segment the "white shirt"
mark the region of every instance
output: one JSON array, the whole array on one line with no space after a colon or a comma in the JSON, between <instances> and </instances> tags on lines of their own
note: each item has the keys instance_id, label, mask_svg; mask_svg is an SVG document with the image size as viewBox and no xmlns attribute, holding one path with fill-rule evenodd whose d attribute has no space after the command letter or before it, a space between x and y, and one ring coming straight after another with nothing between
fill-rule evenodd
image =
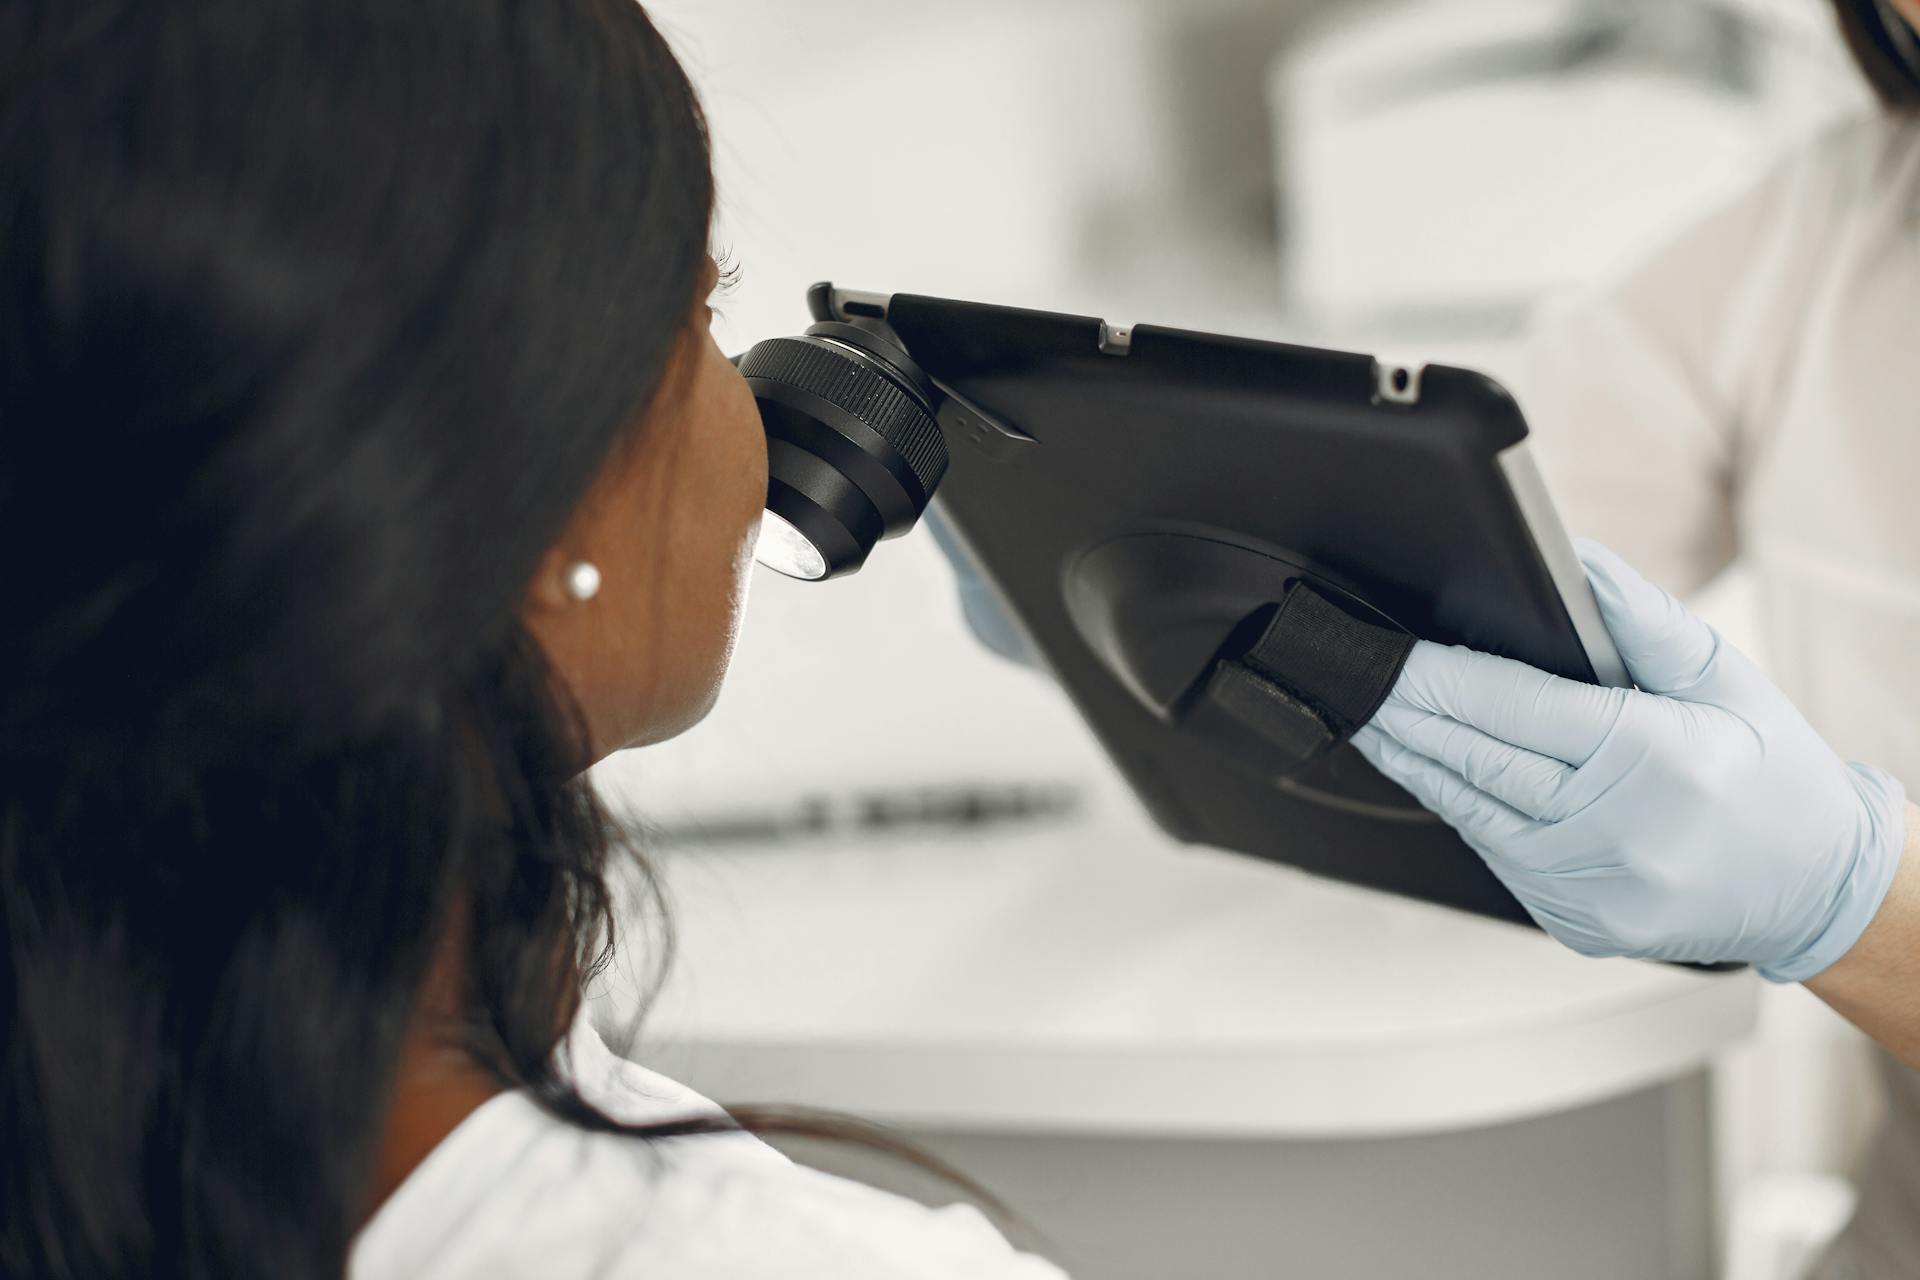
<instances>
[{"instance_id":1,"label":"white shirt","mask_svg":"<svg viewBox=\"0 0 1920 1280\"><path fill-rule=\"evenodd\" d=\"M1063 1280L1052 1265L1015 1251L978 1211L965 1205L933 1210L904 1198L798 1166L756 1138L730 1133L653 1142L589 1133L547 1115L522 1093L505 1093L485 1103L455 1129L383 1205L355 1242L349 1280L792 1280L830 1277L834 1280ZM645 1123L714 1113L714 1104L674 1082L614 1056L583 1018L569 1035L561 1060L584 1096L621 1121Z\"/></svg>"}]
</instances>

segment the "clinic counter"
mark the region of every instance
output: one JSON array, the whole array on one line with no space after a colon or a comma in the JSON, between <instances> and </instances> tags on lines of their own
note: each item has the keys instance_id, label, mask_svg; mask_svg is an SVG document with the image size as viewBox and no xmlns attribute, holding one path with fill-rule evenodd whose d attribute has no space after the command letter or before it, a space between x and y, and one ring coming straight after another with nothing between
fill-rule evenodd
<instances>
[{"instance_id":1,"label":"clinic counter","mask_svg":"<svg viewBox=\"0 0 1920 1280\"><path fill-rule=\"evenodd\" d=\"M1176 846L1125 812L1102 828L1074 822L1012 836L680 854L661 861L680 941L673 969L630 1054L724 1102L780 1102L830 1107L919 1129L1288 1138L1392 1136L1466 1129L1568 1110L1695 1073L1754 1026L1757 980L1626 961L1585 961L1532 932L1352 889L1237 856ZM609 1026L633 1003L618 979L594 1015Z\"/></svg>"}]
</instances>

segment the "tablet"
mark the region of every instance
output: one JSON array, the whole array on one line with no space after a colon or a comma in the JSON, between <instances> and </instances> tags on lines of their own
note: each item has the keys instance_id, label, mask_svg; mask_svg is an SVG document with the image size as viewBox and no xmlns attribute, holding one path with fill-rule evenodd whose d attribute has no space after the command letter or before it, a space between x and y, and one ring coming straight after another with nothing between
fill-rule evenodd
<instances>
[{"instance_id":1,"label":"tablet","mask_svg":"<svg viewBox=\"0 0 1920 1280\"><path fill-rule=\"evenodd\" d=\"M950 459L932 508L1038 659L1050 668L1161 828L1180 839L1284 863L1321 875L1510 921L1528 919L1481 859L1347 744L1287 771L1182 709L1217 656L1302 582L1349 613L1426 639L1499 653L1573 679L1626 686L1629 680L1527 447L1528 428L1514 400L1488 376L1457 367L1397 365L1359 354L904 294L860 293L822 284L808 295L814 318L886 327L946 396L939 417Z\"/></svg>"}]
</instances>

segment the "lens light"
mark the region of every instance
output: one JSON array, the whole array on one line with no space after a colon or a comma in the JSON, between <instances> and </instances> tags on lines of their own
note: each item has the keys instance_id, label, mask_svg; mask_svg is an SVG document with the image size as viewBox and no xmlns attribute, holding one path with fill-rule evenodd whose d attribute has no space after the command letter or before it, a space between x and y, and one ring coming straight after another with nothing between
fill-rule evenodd
<instances>
[{"instance_id":1,"label":"lens light","mask_svg":"<svg viewBox=\"0 0 1920 1280\"><path fill-rule=\"evenodd\" d=\"M819 548L787 520L772 510L763 510L761 528L756 548L756 559L763 566L790 577L810 581L819 580L827 576L827 562Z\"/></svg>"}]
</instances>

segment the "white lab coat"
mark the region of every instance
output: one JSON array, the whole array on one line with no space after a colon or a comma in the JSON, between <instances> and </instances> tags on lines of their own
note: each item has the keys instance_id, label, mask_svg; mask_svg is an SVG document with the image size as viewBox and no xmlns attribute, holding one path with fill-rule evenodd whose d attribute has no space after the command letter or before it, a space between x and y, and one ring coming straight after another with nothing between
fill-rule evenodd
<instances>
[{"instance_id":1,"label":"white lab coat","mask_svg":"<svg viewBox=\"0 0 1920 1280\"><path fill-rule=\"evenodd\" d=\"M1607 541L1657 582L1686 594L1741 556L1759 582L1771 673L1841 753L1889 768L1920 795L1920 126L1876 119L1828 132L1745 195L1675 239L1602 296L1546 324L1509 378L1536 433L1543 468L1570 529Z\"/></svg>"},{"instance_id":2,"label":"white lab coat","mask_svg":"<svg viewBox=\"0 0 1920 1280\"><path fill-rule=\"evenodd\" d=\"M1827 131L1740 198L1690 228L1607 290L1546 322L1506 376L1535 430L1542 467L1571 532L1601 538L1670 590L1690 592L1739 557L1757 580L1769 671L1841 754L1889 769L1920 799L1920 122L1874 118ZM1871 1279L1920 1274L1920 1077L1885 1060L1893 1113L1869 1173L1860 1212L1827 1276Z\"/></svg>"}]
</instances>

